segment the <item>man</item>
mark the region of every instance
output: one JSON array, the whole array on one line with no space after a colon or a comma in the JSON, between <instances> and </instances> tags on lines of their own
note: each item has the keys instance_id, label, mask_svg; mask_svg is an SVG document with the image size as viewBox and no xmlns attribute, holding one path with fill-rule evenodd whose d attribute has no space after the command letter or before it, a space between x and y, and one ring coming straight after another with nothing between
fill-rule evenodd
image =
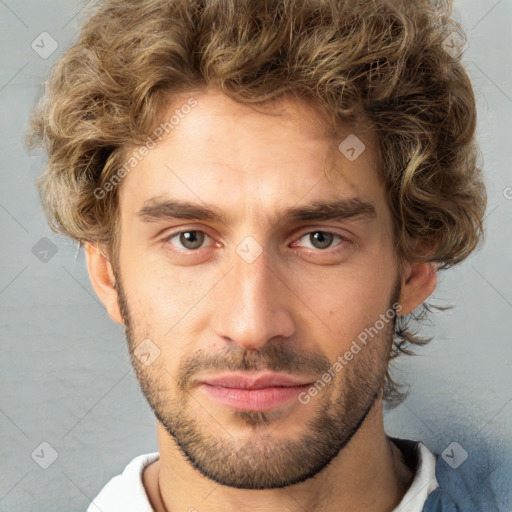
<instances>
[{"instance_id":1,"label":"man","mask_svg":"<svg viewBox=\"0 0 512 512\"><path fill-rule=\"evenodd\" d=\"M87 511L335 511L378 511L460 510L436 478L436 458L423 443L387 437L383 425L383 403L397 404L404 397L388 371L391 358L422 342L407 325L436 288L437 273L467 258L481 239L486 199L474 139L476 120L473 92L464 68L444 43L454 31L449 22L451 5L433 7L425 0L365 1L105 0L86 21L76 44L61 57L32 121L33 143L44 142L50 155L46 172L37 183L52 227L84 244L91 283L113 321L125 326L132 362L141 388L157 419L158 452L140 455L103 488Z\"/></svg>"}]
</instances>

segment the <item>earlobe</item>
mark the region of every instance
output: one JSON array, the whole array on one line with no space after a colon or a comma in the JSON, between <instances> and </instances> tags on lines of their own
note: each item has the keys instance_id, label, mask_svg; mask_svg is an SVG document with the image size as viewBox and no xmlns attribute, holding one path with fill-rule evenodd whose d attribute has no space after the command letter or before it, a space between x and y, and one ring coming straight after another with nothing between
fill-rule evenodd
<instances>
[{"instance_id":1,"label":"earlobe","mask_svg":"<svg viewBox=\"0 0 512 512\"><path fill-rule=\"evenodd\" d=\"M402 316L409 314L426 300L435 290L437 283L437 270L435 263L427 262L417 262L412 264L407 265L402 281L401 291L399 301L401 307L399 315Z\"/></svg>"},{"instance_id":2,"label":"earlobe","mask_svg":"<svg viewBox=\"0 0 512 512\"><path fill-rule=\"evenodd\" d=\"M98 245L87 242L84 246L85 248L87 267L91 283L98 297L104 305L110 318L117 323L123 325L124 323L119 307L118 298L118 294L116 288L115 278L110 261Z\"/></svg>"}]
</instances>

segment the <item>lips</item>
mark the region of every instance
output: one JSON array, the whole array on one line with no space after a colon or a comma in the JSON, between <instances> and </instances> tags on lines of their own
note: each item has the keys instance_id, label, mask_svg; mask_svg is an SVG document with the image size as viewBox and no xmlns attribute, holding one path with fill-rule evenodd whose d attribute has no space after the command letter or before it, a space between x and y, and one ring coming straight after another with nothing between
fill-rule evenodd
<instances>
[{"instance_id":1,"label":"lips","mask_svg":"<svg viewBox=\"0 0 512 512\"><path fill-rule=\"evenodd\" d=\"M250 374L246 372L239 372L237 373L232 373L219 375L214 377L201 379L200 384L205 384L213 386L218 386L236 389L260 389L280 387L294 387L307 385L311 383L310 380L297 377L288 374L269 372Z\"/></svg>"},{"instance_id":2,"label":"lips","mask_svg":"<svg viewBox=\"0 0 512 512\"><path fill-rule=\"evenodd\" d=\"M268 372L258 373L239 372L219 375L211 378L204 378L199 383L198 389L212 400L223 406L242 411L266 411L288 406L293 402L297 403L297 397L311 385L311 380L302 378L288 374Z\"/></svg>"}]
</instances>

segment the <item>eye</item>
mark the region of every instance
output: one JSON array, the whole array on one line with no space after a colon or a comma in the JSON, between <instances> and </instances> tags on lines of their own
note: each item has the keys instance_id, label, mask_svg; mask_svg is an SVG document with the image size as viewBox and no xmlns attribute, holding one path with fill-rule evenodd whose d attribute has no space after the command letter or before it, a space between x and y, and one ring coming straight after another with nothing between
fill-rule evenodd
<instances>
[{"instance_id":1,"label":"eye","mask_svg":"<svg viewBox=\"0 0 512 512\"><path fill-rule=\"evenodd\" d=\"M313 249L321 249L321 250L330 248L333 241L336 238L340 239L342 243L336 245L342 245L343 242L350 242L346 238L338 234L326 231L318 230L304 234L300 239L306 238L309 242L310 240Z\"/></svg>"},{"instance_id":2,"label":"eye","mask_svg":"<svg viewBox=\"0 0 512 512\"><path fill-rule=\"evenodd\" d=\"M182 247L177 246L179 250L181 248L193 251L199 249L202 245L206 238L210 238L205 232L198 230L186 230L174 233L168 236L165 240L175 246L177 243L182 244ZM178 239L174 243L173 239Z\"/></svg>"},{"instance_id":3,"label":"eye","mask_svg":"<svg viewBox=\"0 0 512 512\"><path fill-rule=\"evenodd\" d=\"M170 243L176 251L196 251L202 248L204 243L208 239L212 239L204 231L198 230L188 230L176 231L165 238L165 242ZM348 239L338 234L332 232L320 230L316 230L303 234L298 241L291 245L295 246L303 244L298 243L305 238L310 244L309 248L321 250L329 249L332 245L335 239L341 240L335 247L345 245L344 243L351 243Z\"/></svg>"}]
</instances>

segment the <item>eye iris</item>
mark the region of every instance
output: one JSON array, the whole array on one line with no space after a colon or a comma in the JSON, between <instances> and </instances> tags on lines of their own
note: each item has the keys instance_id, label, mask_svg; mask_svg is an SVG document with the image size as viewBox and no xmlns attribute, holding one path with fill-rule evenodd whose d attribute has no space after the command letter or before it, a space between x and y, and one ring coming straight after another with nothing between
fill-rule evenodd
<instances>
[{"instance_id":1,"label":"eye iris","mask_svg":"<svg viewBox=\"0 0 512 512\"><path fill-rule=\"evenodd\" d=\"M319 231L311 234L310 233L310 238L314 246L322 249L327 247L331 244L333 239L333 235L329 233Z\"/></svg>"},{"instance_id":2,"label":"eye iris","mask_svg":"<svg viewBox=\"0 0 512 512\"><path fill-rule=\"evenodd\" d=\"M180 234L180 242L188 249L195 249L199 248L202 244L204 240L204 233L197 231L190 231L188 232L184 232ZM186 244L192 244L191 245Z\"/></svg>"},{"instance_id":3,"label":"eye iris","mask_svg":"<svg viewBox=\"0 0 512 512\"><path fill-rule=\"evenodd\" d=\"M180 242L188 249L196 249L200 247L204 241L204 233L197 231L180 232ZM310 238L314 246L321 249L329 247L333 240L333 234L320 231L310 234Z\"/></svg>"}]
</instances>

